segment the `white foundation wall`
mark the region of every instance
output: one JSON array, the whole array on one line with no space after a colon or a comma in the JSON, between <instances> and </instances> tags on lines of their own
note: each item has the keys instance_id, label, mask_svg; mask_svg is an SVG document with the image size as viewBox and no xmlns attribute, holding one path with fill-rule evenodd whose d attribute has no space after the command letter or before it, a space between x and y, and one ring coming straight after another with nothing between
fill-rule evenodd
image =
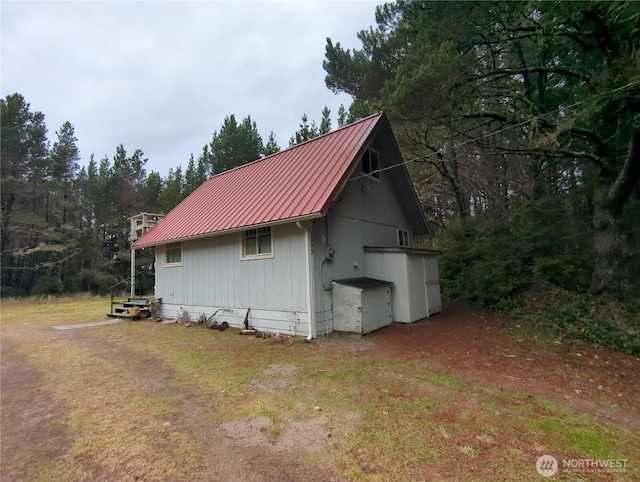
<instances>
[{"instance_id":1,"label":"white foundation wall","mask_svg":"<svg viewBox=\"0 0 640 482\"><path fill-rule=\"evenodd\" d=\"M275 333L280 333L292 336L308 336L308 313L292 311L274 311L250 309L248 321L251 327L260 331ZM190 319L195 322L203 312L208 318L215 314L212 319L216 320L219 324L225 321L232 327L241 328L248 310L240 308L236 309L227 307L205 306L189 306L188 314ZM164 303L160 304L160 316L171 318L180 318L186 307Z\"/></svg>"}]
</instances>

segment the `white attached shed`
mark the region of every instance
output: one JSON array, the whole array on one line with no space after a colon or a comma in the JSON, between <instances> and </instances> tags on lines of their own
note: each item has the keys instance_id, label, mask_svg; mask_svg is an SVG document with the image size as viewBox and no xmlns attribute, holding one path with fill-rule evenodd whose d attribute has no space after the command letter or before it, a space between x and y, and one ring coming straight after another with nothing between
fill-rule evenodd
<instances>
[{"instance_id":1,"label":"white attached shed","mask_svg":"<svg viewBox=\"0 0 640 482\"><path fill-rule=\"evenodd\" d=\"M383 277L393 283L392 298L394 322L411 323L431 316L440 312L442 308L440 290L438 262L439 251L410 248L370 247L364 247L367 270L370 276Z\"/></svg>"},{"instance_id":2,"label":"white attached shed","mask_svg":"<svg viewBox=\"0 0 640 482\"><path fill-rule=\"evenodd\" d=\"M334 330L366 334L388 325L392 322L391 282L363 277L339 280L333 281Z\"/></svg>"}]
</instances>

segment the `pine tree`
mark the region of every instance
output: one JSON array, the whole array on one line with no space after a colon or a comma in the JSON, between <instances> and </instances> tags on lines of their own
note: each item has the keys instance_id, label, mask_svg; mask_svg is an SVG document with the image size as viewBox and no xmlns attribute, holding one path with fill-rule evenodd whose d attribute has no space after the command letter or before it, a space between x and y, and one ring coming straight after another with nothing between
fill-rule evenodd
<instances>
[{"instance_id":1,"label":"pine tree","mask_svg":"<svg viewBox=\"0 0 640 482\"><path fill-rule=\"evenodd\" d=\"M331 112L327 105L322 111L322 117L319 128L318 133L320 135L328 133L331 131L332 124L330 116Z\"/></svg>"},{"instance_id":2,"label":"pine tree","mask_svg":"<svg viewBox=\"0 0 640 482\"><path fill-rule=\"evenodd\" d=\"M258 132L256 123L251 121L250 116L244 118L240 124L237 123L235 116L233 114L225 118L225 119L219 132L214 131L212 139L209 145L211 158L211 169L214 174L225 171L260 158L263 152L263 146L262 139Z\"/></svg>"},{"instance_id":3,"label":"pine tree","mask_svg":"<svg viewBox=\"0 0 640 482\"><path fill-rule=\"evenodd\" d=\"M265 145L263 155L268 156L274 154L280 151L280 148L276 141L274 131L270 132L267 144Z\"/></svg>"}]
</instances>

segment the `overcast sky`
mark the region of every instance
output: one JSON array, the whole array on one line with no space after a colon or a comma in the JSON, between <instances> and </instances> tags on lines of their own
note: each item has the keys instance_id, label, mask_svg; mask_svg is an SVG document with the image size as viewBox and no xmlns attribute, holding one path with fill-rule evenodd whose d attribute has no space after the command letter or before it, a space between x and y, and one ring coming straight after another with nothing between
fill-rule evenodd
<instances>
[{"instance_id":1,"label":"overcast sky","mask_svg":"<svg viewBox=\"0 0 640 482\"><path fill-rule=\"evenodd\" d=\"M84 165L93 152L97 161L107 155L111 160L120 142L130 154L139 147L148 159L146 168L166 175L170 168L180 165L185 169L191 152L197 158L214 131L219 131L225 117L234 113L239 121L250 114L266 144L271 130L281 148L286 148L304 113L318 124L325 104L331 108L334 129L339 105L349 106L351 99L346 94L335 95L325 87L322 65L327 37L347 48L361 47L356 33L374 24L376 1L172 1L158 2L136 1L123 2L107 1L37 2L0 1L1 28L1 62L0 93L2 98L17 92L23 95L33 110L44 113L50 142L57 140L55 133L66 120L73 124Z\"/></svg>"}]
</instances>

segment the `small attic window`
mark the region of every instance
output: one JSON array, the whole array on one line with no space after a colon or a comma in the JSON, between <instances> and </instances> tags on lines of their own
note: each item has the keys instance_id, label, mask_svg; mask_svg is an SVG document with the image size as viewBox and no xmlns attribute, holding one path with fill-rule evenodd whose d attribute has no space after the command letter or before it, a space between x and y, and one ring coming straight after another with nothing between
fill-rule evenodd
<instances>
[{"instance_id":1,"label":"small attic window","mask_svg":"<svg viewBox=\"0 0 640 482\"><path fill-rule=\"evenodd\" d=\"M372 149L367 149L363 156L361 165L363 174L369 175L374 178L380 179L380 174L379 153Z\"/></svg>"},{"instance_id":2,"label":"small attic window","mask_svg":"<svg viewBox=\"0 0 640 482\"><path fill-rule=\"evenodd\" d=\"M408 230L398 229L398 246L401 247L410 247L410 236Z\"/></svg>"}]
</instances>

